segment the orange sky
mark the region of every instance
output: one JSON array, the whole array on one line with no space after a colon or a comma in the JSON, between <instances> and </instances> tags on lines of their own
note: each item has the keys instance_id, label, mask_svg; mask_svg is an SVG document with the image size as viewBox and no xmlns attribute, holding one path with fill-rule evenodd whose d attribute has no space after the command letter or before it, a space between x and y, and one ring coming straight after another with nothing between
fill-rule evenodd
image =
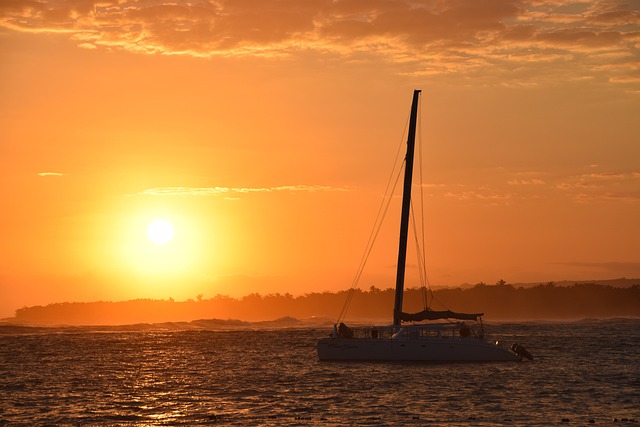
<instances>
[{"instance_id":1,"label":"orange sky","mask_svg":"<svg viewBox=\"0 0 640 427\"><path fill-rule=\"evenodd\" d=\"M332 291L349 288L365 246L407 118L413 88L423 88L421 127L428 194L426 210L429 281L434 285L505 281L512 283L640 277L640 3L636 1L488 1L262 0L191 2L145 1L11 1L0 2L0 317L11 316L16 308L50 302L163 298L181 299L250 293ZM393 287L396 226L394 222L370 262L361 286ZM176 237L167 245L156 245L145 238L147 224L158 217L170 220Z\"/></svg>"}]
</instances>

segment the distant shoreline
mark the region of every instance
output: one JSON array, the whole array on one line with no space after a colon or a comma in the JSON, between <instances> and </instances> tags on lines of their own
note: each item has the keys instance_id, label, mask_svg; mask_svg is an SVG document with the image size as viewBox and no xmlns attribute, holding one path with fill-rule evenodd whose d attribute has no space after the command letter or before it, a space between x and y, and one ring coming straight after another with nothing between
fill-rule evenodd
<instances>
[{"instance_id":1,"label":"distant shoreline","mask_svg":"<svg viewBox=\"0 0 640 427\"><path fill-rule=\"evenodd\" d=\"M204 321L201 319L214 319L218 322L254 323L259 322L281 322L286 318L291 323L302 322L297 319L314 319L328 325L335 321L349 291L336 292L311 293L295 297L289 294L252 294L238 299L220 295L213 298L183 301L143 299L117 302L102 301L94 302L67 302L18 309L14 317L0 320L2 324L47 326L56 325L78 326L83 325L110 326ZM590 318L640 317L640 279L617 279L614 285L588 282L559 285L553 282L525 287L507 284L502 281L495 285L478 284L468 287L434 289L426 295L431 308L435 310L449 309L460 312L484 313L484 322L521 321L525 320L538 321L542 320L563 321ZM390 322L394 293L392 289L379 289L372 286L366 291L356 289L346 319L383 319ZM416 312L424 309L424 294L420 288L405 291L404 310ZM218 319L244 319L240 320L222 320Z\"/></svg>"}]
</instances>

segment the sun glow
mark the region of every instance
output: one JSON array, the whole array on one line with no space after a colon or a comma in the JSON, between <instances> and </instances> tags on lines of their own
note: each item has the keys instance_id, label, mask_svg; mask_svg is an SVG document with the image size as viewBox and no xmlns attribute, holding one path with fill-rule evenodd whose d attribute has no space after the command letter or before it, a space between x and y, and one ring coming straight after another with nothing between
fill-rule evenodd
<instances>
[{"instance_id":1,"label":"sun glow","mask_svg":"<svg viewBox=\"0 0 640 427\"><path fill-rule=\"evenodd\" d=\"M196 209L191 209L184 205L177 209L142 206L132 206L130 210L123 210L118 242L114 247L114 265L119 266L127 277L128 283L136 283L137 290L148 295L165 297L170 294L174 297L189 283L195 282L197 278L210 275L221 261L218 251L214 250L218 245L214 243L217 232L213 232L209 221L204 221L198 214Z\"/></svg>"},{"instance_id":2,"label":"sun glow","mask_svg":"<svg viewBox=\"0 0 640 427\"><path fill-rule=\"evenodd\" d=\"M173 240L174 234L174 228L171 222L167 220L163 219L158 219L153 221L148 225L147 230L147 236L149 240L156 244L161 245L167 244Z\"/></svg>"}]
</instances>

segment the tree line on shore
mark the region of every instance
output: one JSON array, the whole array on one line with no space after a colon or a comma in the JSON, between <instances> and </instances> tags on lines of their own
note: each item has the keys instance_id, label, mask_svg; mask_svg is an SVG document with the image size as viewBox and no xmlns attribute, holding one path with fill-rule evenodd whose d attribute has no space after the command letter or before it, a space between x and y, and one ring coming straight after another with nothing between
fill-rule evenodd
<instances>
[{"instance_id":1,"label":"tree line on shore","mask_svg":"<svg viewBox=\"0 0 640 427\"><path fill-rule=\"evenodd\" d=\"M184 322L200 319L238 319L248 321L271 320L286 316L302 319L314 317L335 321L348 296L348 291L334 292L314 292L299 296L278 293L263 295L254 293L238 299L220 295L205 300L200 294L196 300L178 301L172 300L140 299L117 302L66 302L18 309L14 318L5 319L12 323L54 325L117 325L143 323ZM449 309L453 311L485 314L485 320L543 320L640 316L640 283L625 287L617 287L592 283L576 283L570 286L559 286L552 282L529 287L516 287L501 280L495 285L478 284L468 288L446 288L430 290L412 288L405 290L404 311L410 312L424 310L426 300L430 308L437 310ZM380 289L372 286L367 290L354 289L346 319L391 319L394 295L394 289Z\"/></svg>"}]
</instances>

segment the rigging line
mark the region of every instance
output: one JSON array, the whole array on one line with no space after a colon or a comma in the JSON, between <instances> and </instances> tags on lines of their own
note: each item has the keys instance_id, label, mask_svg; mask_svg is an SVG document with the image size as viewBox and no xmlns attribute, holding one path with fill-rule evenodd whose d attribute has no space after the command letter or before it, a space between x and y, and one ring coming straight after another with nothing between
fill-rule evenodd
<instances>
[{"instance_id":1,"label":"rigging line","mask_svg":"<svg viewBox=\"0 0 640 427\"><path fill-rule=\"evenodd\" d=\"M375 227L377 226L372 234L372 238L370 238L370 243L367 248L359 269L355 277L344 305L339 315L338 322L343 319L350 305L357 286L362 275L370 254L373 248L373 245L381 229L384 218L385 218L389 208L396 188L402 174L403 168L400 167L390 192L386 194L383 200L383 204L381 207L381 215L379 214L380 221L376 221Z\"/></svg>"},{"instance_id":2,"label":"rigging line","mask_svg":"<svg viewBox=\"0 0 640 427\"><path fill-rule=\"evenodd\" d=\"M346 300L343 306L336 322L336 323L340 323L343 319L349 307L355 291L355 287L351 287L348 291Z\"/></svg>"},{"instance_id":3,"label":"rigging line","mask_svg":"<svg viewBox=\"0 0 640 427\"><path fill-rule=\"evenodd\" d=\"M397 150L392 169L387 182L381 203L371 232L357 271L359 272L363 269L376 237L381 227L381 225L388 209L389 202L395 190L397 184L398 178L394 182L393 177L398 164L400 164L398 174L402 171L404 162L399 162L402 146L402 139ZM359 274L356 274L356 278L352 283L352 287L356 285ZM404 135L408 126L409 119L406 120ZM393 187L390 189L393 182Z\"/></svg>"},{"instance_id":4,"label":"rigging line","mask_svg":"<svg viewBox=\"0 0 640 427\"><path fill-rule=\"evenodd\" d=\"M404 131L398 147L393 165L377 215L370 235L358 268L344 304L338 318L338 323L343 319L350 305L361 277L376 239L378 235L387 212L398 182L402 172L405 161L399 162L402 150L404 137L406 135L410 119L410 113L406 121ZM397 167L398 169L395 181L392 179Z\"/></svg>"},{"instance_id":5,"label":"rigging line","mask_svg":"<svg viewBox=\"0 0 640 427\"><path fill-rule=\"evenodd\" d=\"M425 284L426 278L426 261L421 251L419 235L417 227L417 223L415 215L414 208L413 204L411 204L411 213L412 221L411 221L413 232L414 239L414 243L416 248L416 255L418 268L418 272L423 303L424 309L427 309L428 303L425 290L426 288Z\"/></svg>"},{"instance_id":6,"label":"rigging line","mask_svg":"<svg viewBox=\"0 0 640 427\"><path fill-rule=\"evenodd\" d=\"M380 206L370 235L357 272L363 270L375 241L387 212L389 204L398 182L398 177L402 170L402 163L401 165L394 183L393 176L398 160L398 154L397 154L391 174L388 181L382 201ZM357 280L353 281L352 287L357 284ZM389 189L393 181L393 186L390 191ZM356 279L360 276L356 274Z\"/></svg>"},{"instance_id":7,"label":"rigging line","mask_svg":"<svg viewBox=\"0 0 640 427\"><path fill-rule=\"evenodd\" d=\"M418 131L417 133L418 137L418 156L419 162L418 166L419 174L419 192L420 200L419 204L420 210L420 232L421 244L418 240L419 233L415 230L417 226L415 222L416 217L412 207L412 213L414 221L414 235L416 242L416 250L419 261L420 286L424 307L428 307L428 302L427 287L430 291L430 285L427 273L426 264L426 250L425 235L426 231L425 220L425 208L424 193L425 189L424 180L424 163L422 129L421 115L418 115L417 121ZM422 96L419 100L419 109L422 110Z\"/></svg>"},{"instance_id":8,"label":"rigging line","mask_svg":"<svg viewBox=\"0 0 640 427\"><path fill-rule=\"evenodd\" d=\"M420 187L421 226L422 250L422 255L424 271L423 296L425 307L428 307L427 289L433 296L428 276L426 263L427 257L425 238L426 232L426 227L425 220L426 216L424 211L425 207L424 197L425 187L423 174L424 170L423 159L424 159L423 150L424 144L422 136L423 133L421 115L418 115L418 141L419 157ZM421 112L422 110L422 96L419 100L419 106Z\"/></svg>"},{"instance_id":9,"label":"rigging line","mask_svg":"<svg viewBox=\"0 0 640 427\"><path fill-rule=\"evenodd\" d=\"M386 216L390 206L392 199L393 194L401 177L403 168L400 168L397 175L390 193L386 199L386 203L384 207L384 211L382 213L381 219L377 226L373 240L371 245L369 246L364 264L358 275L358 281L364 269L364 267L373 248L373 243L376 239L382 227L383 220Z\"/></svg>"}]
</instances>

